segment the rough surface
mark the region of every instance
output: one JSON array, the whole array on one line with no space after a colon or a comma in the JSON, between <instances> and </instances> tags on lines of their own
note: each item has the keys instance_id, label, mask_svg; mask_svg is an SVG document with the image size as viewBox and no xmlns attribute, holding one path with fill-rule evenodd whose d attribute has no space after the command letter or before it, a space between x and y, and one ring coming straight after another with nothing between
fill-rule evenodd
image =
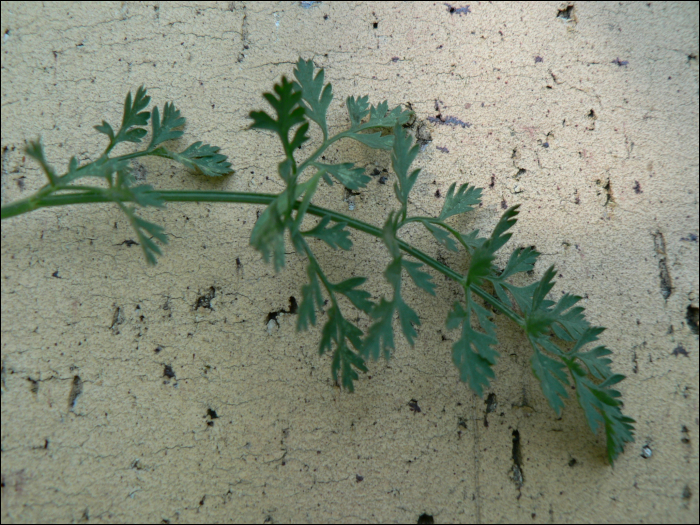
<instances>
[{"instance_id":1,"label":"rough surface","mask_svg":"<svg viewBox=\"0 0 700 525\"><path fill-rule=\"evenodd\" d=\"M299 56L315 59L335 88L328 121L333 131L348 124L342 101L350 94L412 107L418 117L416 131L425 145L417 161L424 171L413 193L412 209L437 215L450 183L469 181L484 188L484 206L457 227L491 229L503 207L523 203L512 246L535 246L542 254L535 278L553 263L559 268L557 294L567 291L583 295L591 322L605 325L604 343L614 350L614 370L629 376L622 386L626 413L637 420L637 439L611 468L605 464L602 438L591 435L579 406L570 402L560 420L552 413L530 371L528 344L509 322L500 322L501 357L489 398L479 399L459 382L449 352L456 334L444 331L444 320L458 288L440 277L437 297L407 290L423 321L414 349L401 339L393 361L375 363L350 395L331 385L329 359L317 356L318 329L296 335L294 315L284 313L305 278L303 261L293 254L278 276L247 244L257 206L176 204L146 216L165 226L171 240L157 268L148 268L122 215L111 205L47 209L2 222L2 521L325 522L632 522L698 522L698 3L520 3L516 4L266 3L2 3L2 203L26 196L44 183L36 165L22 154L23 141L42 136L50 162L63 169L71 155L92 160L105 144L92 127L103 119L118 122L125 94L144 84L157 105L173 99L188 121L183 146L197 139L222 146L237 172L226 180L208 181L165 161L145 160L137 167L155 187L277 191L282 186L273 175L280 150L268 133L246 131L248 110L262 107L261 91L292 69ZM387 171L385 185L375 180L349 203L338 185L319 193L319 203L380 224L393 204L389 156L342 142L328 156ZM374 297L387 291L381 275L387 257L380 241L354 234L355 251L339 254L318 246L320 260L333 279L366 274ZM465 265L418 230L407 233L413 243L459 269Z\"/></svg>"}]
</instances>

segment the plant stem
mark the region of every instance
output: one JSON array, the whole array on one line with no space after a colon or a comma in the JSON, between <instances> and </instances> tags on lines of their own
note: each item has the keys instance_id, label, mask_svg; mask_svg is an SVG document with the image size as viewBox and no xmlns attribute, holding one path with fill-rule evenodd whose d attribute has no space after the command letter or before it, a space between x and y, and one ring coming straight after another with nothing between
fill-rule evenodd
<instances>
[{"instance_id":1,"label":"plant stem","mask_svg":"<svg viewBox=\"0 0 700 525\"><path fill-rule=\"evenodd\" d=\"M76 204L107 203L114 202L114 196L110 194L110 190L95 188L96 191L84 190L69 193L53 194L38 198L34 196L2 206L1 215L3 220L44 207L52 207ZM156 194L165 202L223 202L268 205L277 198L278 194L240 192L206 191L197 190L189 191L178 190L160 191L153 190L153 192L143 192ZM333 222L346 222L349 227L382 239L382 229L338 212L310 204L306 212L319 217L329 216ZM464 281L463 276L455 271L404 241L399 240L398 244L404 252L460 284ZM472 291L520 326L524 326L524 319L492 295L477 287L471 286ZM297 210L303 203L297 200L293 205ZM124 201L131 200L126 195Z\"/></svg>"}]
</instances>

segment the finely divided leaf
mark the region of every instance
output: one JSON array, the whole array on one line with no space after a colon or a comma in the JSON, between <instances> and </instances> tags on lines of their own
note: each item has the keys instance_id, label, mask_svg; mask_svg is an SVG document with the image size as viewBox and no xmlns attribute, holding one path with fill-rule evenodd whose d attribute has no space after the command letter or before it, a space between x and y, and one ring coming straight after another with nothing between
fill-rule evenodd
<instances>
[{"instance_id":1,"label":"finely divided leaf","mask_svg":"<svg viewBox=\"0 0 700 525\"><path fill-rule=\"evenodd\" d=\"M167 245L168 239L164 232L164 228L158 225L149 222L137 216L133 207L124 205L120 201L118 204L127 217L135 232L149 265L156 265L156 256L161 254L161 250L152 239L152 236L162 243Z\"/></svg>"},{"instance_id":2,"label":"finely divided leaf","mask_svg":"<svg viewBox=\"0 0 700 525\"><path fill-rule=\"evenodd\" d=\"M314 166L320 169L324 169L329 173L337 180L347 188L357 190L364 187L371 181L371 177L364 175L365 169L363 168L355 168L353 163L345 163L332 165L319 163L314 163Z\"/></svg>"},{"instance_id":3,"label":"finely divided leaf","mask_svg":"<svg viewBox=\"0 0 700 525\"><path fill-rule=\"evenodd\" d=\"M259 217L251 233L250 244L262 254L263 258L267 264L272 256L275 272L279 272L280 269L284 267L285 259L285 249L284 238L285 224L282 217L284 212L283 208L286 203L287 195L285 190L276 200L269 204L265 210Z\"/></svg>"},{"instance_id":4,"label":"finely divided leaf","mask_svg":"<svg viewBox=\"0 0 700 525\"><path fill-rule=\"evenodd\" d=\"M410 120L412 112L407 110L402 112L400 105L388 112L388 102L384 101L376 106L369 106L367 96L359 98L348 97L346 102L352 124L350 132L346 132L346 136L359 141L372 148L388 150L392 149L394 138L393 134L385 134L378 132L367 134L352 131L356 129L359 131L376 128L381 128L385 130L391 130L397 125L401 126ZM369 113L370 117L367 123L362 124L362 119Z\"/></svg>"},{"instance_id":5,"label":"finely divided leaf","mask_svg":"<svg viewBox=\"0 0 700 525\"><path fill-rule=\"evenodd\" d=\"M386 100L376 106L370 107L370 118L366 125L371 128L374 127L391 129L398 125L402 126L410 120L413 111L408 110L402 111L400 105L388 112L388 102Z\"/></svg>"},{"instance_id":6,"label":"finely divided leaf","mask_svg":"<svg viewBox=\"0 0 700 525\"><path fill-rule=\"evenodd\" d=\"M303 235L315 237L322 240L335 250L339 247L344 250L350 250L352 246L352 242L349 237L349 231L345 230L347 223L343 222L334 224L331 228L325 228L330 221L330 217L326 214L314 228L303 233Z\"/></svg>"},{"instance_id":7,"label":"finely divided leaf","mask_svg":"<svg viewBox=\"0 0 700 525\"><path fill-rule=\"evenodd\" d=\"M170 103L166 103L164 107L162 122L160 119L159 111L157 106L153 108L152 115L152 126L153 132L151 142L148 148L150 150L154 149L157 145L163 142L176 139L182 137L183 131L173 129L185 125L185 118L180 116L180 111L175 108L174 104Z\"/></svg>"},{"instance_id":8,"label":"finely divided leaf","mask_svg":"<svg viewBox=\"0 0 700 525\"><path fill-rule=\"evenodd\" d=\"M343 294L359 309L366 313L370 313L374 305L369 299L371 297L370 293L363 290L355 289L366 281L366 278L362 277L354 277L333 285L332 286L333 290Z\"/></svg>"},{"instance_id":9,"label":"finely divided leaf","mask_svg":"<svg viewBox=\"0 0 700 525\"><path fill-rule=\"evenodd\" d=\"M370 357L375 361L379 359L380 353L383 353L385 359L389 361L390 355L390 351L394 349L393 326L394 302L382 298L379 304L375 306L371 314L376 321L372 324L368 330L363 351L364 357Z\"/></svg>"},{"instance_id":10,"label":"finely divided leaf","mask_svg":"<svg viewBox=\"0 0 700 525\"><path fill-rule=\"evenodd\" d=\"M101 125L93 126L97 131L108 136L110 140L110 143L113 143L115 137L114 132L110 124L103 120Z\"/></svg>"},{"instance_id":11,"label":"finely divided leaf","mask_svg":"<svg viewBox=\"0 0 700 525\"><path fill-rule=\"evenodd\" d=\"M41 166L44 172L52 185L54 184L56 175L52 167L46 161L44 154L43 146L40 139L35 141L29 140L25 149L26 154L36 160Z\"/></svg>"},{"instance_id":12,"label":"finely divided leaf","mask_svg":"<svg viewBox=\"0 0 700 525\"><path fill-rule=\"evenodd\" d=\"M416 168L410 175L409 172L410 166L419 152L418 144L411 147L413 141L411 136L397 123L394 129L394 135L395 137L391 157L393 170L397 174L398 182L394 186L395 192L398 200L405 205L407 202L409 194L421 170Z\"/></svg>"},{"instance_id":13,"label":"finely divided leaf","mask_svg":"<svg viewBox=\"0 0 700 525\"><path fill-rule=\"evenodd\" d=\"M126 97L123 118L121 127L116 137L107 123L103 121L102 126L96 126L95 129L110 136L111 142L111 146L123 141L135 143L139 143L143 137L147 134L147 130L138 126L146 126L150 117L150 112L141 110L146 108L150 102L150 97L146 95L147 91L142 85L138 89L132 103L132 96L130 91Z\"/></svg>"},{"instance_id":14,"label":"finely divided leaf","mask_svg":"<svg viewBox=\"0 0 700 525\"><path fill-rule=\"evenodd\" d=\"M550 405L559 417L564 406L564 399L569 398L565 388L569 383L564 364L560 361L551 358L539 350L538 346L545 342L534 338L530 338L534 351L531 362L533 372L540 382L542 390Z\"/></svg>"},{"instance_id":15,"label":"finely divided leaf","mask_svg":"<svg viewBox=\"0 0 700 525\"><path fill-rule=\"evenodd\" d=\"M512 303L505 291L506 289L510 290L519 305L523 303L528 309L534 288L525 288L521 289L512 285L505 280L518 273L531 271L540 253L529 247L527 248L518 248L513 251L505 268L500 274L487 277L485 278L492 283L497 296L506 304ZM521 297L521 301L517 295L519 290L528 290Z\"/></svg>"},{"instance_id":16,"label":"finely divided leaf","mask_svg":"<svg viewBox=\"0 0 700 525\"><path fill-rule=\"evenodd\" d=\"M460 380L469 383L471 389L479 396L483 398L484 389L489 387L490 381L495 375L491 367L495 364L499 353L492 348L498 342L495 335L495 326L491 319L493 314L473 301L471 293L467 288L466 297L466 309L456 301L453 308L448 315L447 328L452 329L462 324L462 333L460 338L453 346L453 362L460 371ZM480 332L472 328L472 313L476 314L476 320L484 331Z\"/></svg>"},{"instance_id":17,"label":"finely divided leaf","mask_svg":"<svg viewBox=\"0 0 700 525\"><path fill-rule=\"evenodd\" d=\"M249 116L253 120L252 129L266 129L274 131L280 136L286 156L291 159L294 150L309 138L305 134L308 129L308 123L305 119L305 109L299 105L302 97L302 92L296 90L293 84L283 77L281 83L274 86L274 90L278 97L271 93L263 93L265 98L275 110L278 118L276 120L266 113L262 111L251 112ZM289 132L296 124L303 124L298 129L292 141L289 141Z\"/></svg>"},{"instance_id":18,"label":"finely divided leaf","mask_svg":"<svg viewBox=\"0 0 700 525\"><path fill-rule=\"evenodd\" d=\"M612 371L609 366L613 362L605 356L613 353L604 346L599 346L587 352L582 352L582 349L585 345L598 340L597 336L605 330L603 327L589 327L581 336L572 350L567 353L568 357L580 359L587 367L591 375L597 379L602 380L613 375Z\"/></svg>"},{"instance_id":19,"label":"finely divided leaf","mask_svg":"<svg viewBox=\"0 0 700 525\"><path fill-rule=\"evenodd\" d=\"M495 258L496 251L502 247L512 235L511 233L504 233L515 224L519 205L517 205L505 211L494 229L490 237L472 252L470 267L467 275L466 284L480 285L483 279L487 279L495 275L495 269L492 263Z\"/></svg>"},{"instance_id":20,"label":"finely divided leaf","mask_svg":"<svg viewBox=\"0 0 700 525\"><path fill-rule=\"evenodd\" d=\"M423 289L432 295L435 295L434 289L436 285L429 280L432 278L428 273L424 272L419 269L424 264L403 260L402 258L402 264L417 286Z\"/></svg>"},{"instance_id":21,"label":"finely divided leaf","mask_svg":"<svg viewBox=\"0 0 700 525\"><path fill-rule=\"evenodd\" d=\"M634 419L624 416L621 411L620 392L609 387L624 379L623 375L613 375L600 385L596 385L587 378L582 372L573 374L578 400L583 409L591 429L595 435L600 426L603 426L606 435L607 455L609 461L612 465L617 457L624 449L625 444L634 442Z\"/></svg>"},{"instance_id":22,"label":"finely divided leaf","mask_svg":"<svg viewBox=\"0 0 700 525\"><path fill-rule=\"evenodd\" d=\"M458 251L458 247L451 234L438 226L433 224L426 220L420 221L433 235L439 243L443 245L449 250L454 251Z\"/></svg>"},{"instance_id":23,"label":"finely divided leaf","mask_svg":"<svg viewBox=\"0 0 700 525\"><path fill-rule=\"evenodd\" d=\"M550 292L555 283L552 279L556 273L552 265L545 273L542 279L537 283L533 290L531 303L523 311L526 318L526 333L534 337L547 333L551 329L561 339L572 342L585 332L590 326L584 316L582 307L574 307L581 299L581 297L566 294L556 303L545 298L546 294Z\"/></svg>"},{"instance_id":24,"label":"finely divided leaf","mask_svg":"<svg viewBox=\"0 0 700 525\"><path fill-rule=\"evenodd\" d=\"M348 111L353 127L357 127L361 124L361 120L369 113L369 109L368 96L355 98L350 95L346 100Z\"/></svg>"},{"instance_id":25,"label":"finely divided leaf","mask_svg":"<svg viewBox=\"0 0 700 525\"><path fill-rule=\"evenodd\" d=\"M321 127L325 139L328 133L327 131L326 114L333 97L332 88L330 83L323 86L324 76L324 70L321 68L314 78L314 65L312 60L305 61L300 58L294 73L298 81L297 87L301 90L303 103L307 116Z\"/></svg>"},{"instance_id":26,"label":"finely divided leaf","mask_svg":"<svg viewBox=\"0 0 700 525\"><path fill-rule=\"evenodd\" d=\"M347 136L360 142L372 148L386 150L391 150L394 139L393 135L386 135L382 136L381 132L377 132L373 133L348 133Z\"/></svg>"},{"instance_id":27,"label":"finely divided leaf","mask_svg":"<svg viewBox=\"0 0 700 525\"><path fill-rule=\"evenodd\" d=\"M362 331L351 323L344 319L338 307L334 304L328 311L328 319L322 331L322 336L319 351L321 355L331 350L334 342L335 346L331 365L333 379L336 383L340 374L342 386L351 392L355 391L353 381L358 379L356 369L363 372L367 371L363 358L349 347L346 341L347 340L359 351L362 345L361 337Z\"/></svg>"},{"instance_id":28,"label":"finely divided leaf","mask_svg":"<svg viewBox=\"0 0 700 525\"><path fill-rule=\"evenodd\" d=\"M462 185L455 195L454 191L457 183L453 183L450 187L446 196L444 205L439 218L442 221L453 215L460 214L471 210L481 202L481 195L482 189L471 186L467 183Z\"/></svg>"},{"instance_id":29,"label":"finely divided leaf","mask_svg":"<svg viewBox=\"0 0 700 525\"><path fill-rule=\"evenodd\" d=\"M397 228L397 224L399 217L399 213L395 216L393 211L391 211L386 220L382 230L382 238L391 256L395 259L401 258L401 254L398 241L396 234Z\"/></svg>"},{"instance_id":30,"label":"finely divided leaf","mask_svg":"<svg viewBox=\"0 0 700 525\"><path fill-rule=\"evenodd\" d=\"M218 153L219 148L208 144L203 144L199 141L189 146L186 150L180 153L173 152L159 148L153 151L159 153L180 163L189 168L207 176L214 177L225 175L231 172L231 163L227 161L227 156Z\"/></svg>"},{"instance_id":31,"label":"finely divided leaf","mask_svg":"<svg viewBox=\"0 0 700 525\"><path fill-rule=\"evenodd\" d=\"M381 352L387 360L390 356L390 351L394 349L394 344L392 323L394 312L398 312L403 333L409 343L412 347L417 334L413 325L420 326L420 320L415 311L404 302L401 296L401 276L403 264L402 257L397 257L389 264L385 272L385 276L395 291L391 302L383 298L370 315L376 320L368 331L363 350L363 355L370 356L375 360L379 358ZM418 279L428 287L431 283L419 275ZM412 270L425 276L424 272L418 272L417 267L413 265ZM417 263L409 263L410 266Z\"/></svg>"},{"instance_id":32,"label":"finely divided leaf","mask_svg":"<svg viewBox=\"0 0 700 525\"><path fill-rule=\"evenodd\" d=\"M151 206L161 208L165 207L165 203L160 193L153 191L153 187L147 183L142 185L134 186L130 186L129 189L136 203L143 207Z\"/></svg>"},{"instance_id":33,"label":"finely divided leaf","mask_svg":"<svg viewBox=\"0 0 700 525\"><path fill-rule=\"evenodd\" d=\"M314 264L310 261L307 267L307 274L310 282L302 287L302 300L298 310L297 331L304 331L308 328L308 324L316 325L316 317L315 312L316 308L321 308L323 304L323 299L320 286L317 277L317 272Z\"/></svg>"}]
</instances>

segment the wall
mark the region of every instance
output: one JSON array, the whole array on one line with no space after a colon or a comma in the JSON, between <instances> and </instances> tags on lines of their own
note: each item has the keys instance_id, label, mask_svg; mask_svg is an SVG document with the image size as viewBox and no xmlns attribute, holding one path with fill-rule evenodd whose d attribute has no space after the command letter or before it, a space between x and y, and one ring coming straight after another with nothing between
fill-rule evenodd
<instances>
[{"instance_id":1,"label":"wall","mask_svg":"<svg viewBox=\"0 0 700 525\"><path fill-rule=\"evenodd\" d=\"M219 146L232 160L235 175L212 181L162 159L142 159L134 167L154 187L276 192L282 188L275 174L280 151L272 134L247 130L249 110L263 108L262 95L303 56L324 68L336 94L328 114L331 132L347 126L346 96L368 94L371 101L412 106L428 142L415 163L424 170L412 194L411 212L438 215L449 184L469 182L484 188L484 206L454 226L489 233L504 208L521 202L521 215L509 246L534 246L541 254L533 280L555 263L559 276L553 297L565 291L581 295L591 323L608 326L602 341L614 351L614 370L629 377L621 385L626 413L637 420L637 437L612 468L604 461L604 441L590 433L581 409L571 401L559 419L549 407L529 367L530 348L515 326L499 318L500 357L488 404L459 382L449 351L457 335L444 329L447 310L461 290L438 275L435 298L409 285L404 295L423 318L413 349L399 335L393 360L373 362L352 395L332 385L329 357L318 355L319 328L297 335L295 314L284 314L306 278L304 259L290 252L286 269L277 275L247 243L259 206L178 203L143 216L166 227L170 240L157 267L147 267L125 219L113 204L45 209L2 222L2 522L64 521L265 522L499 522L698 522L698 3L519 3L515 4L375 3L2 3L2 203L28 196L44 183L36 164L22 152L24 141L42 136L50 163L63 170L72 154L82 161L95 159L106 143L92 128L104 119L118 124L125 94L143 84L158 106L173 100L188 120L182 147L198 139ZM389 155L340 141L327 158L388 171L385 186L377 177L355 197L353 212L340 186L319 190L318 203L380 225L394 204ZM318 245L319 260L333 280L364 274L375 299L389 290L381 274L388 259L382 243L354 233L355 251L340 253ZM464 272L467 261L444 250L418 228L405 235L420 248Z\"/></svg>"}]
</instances>

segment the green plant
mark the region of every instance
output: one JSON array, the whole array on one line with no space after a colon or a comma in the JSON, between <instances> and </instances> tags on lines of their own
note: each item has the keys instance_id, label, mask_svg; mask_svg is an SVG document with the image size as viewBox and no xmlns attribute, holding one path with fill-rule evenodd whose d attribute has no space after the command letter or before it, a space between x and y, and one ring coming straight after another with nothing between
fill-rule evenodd
<instances>
[{"instance_id":1,"label":"green plant","mask_svg":"<svg viewBox=\"0 0 700 525\"><path fill-rule=\"evenodd\" d=\"M348 97L346 103L351 123L350 129L329 137L326 114L333 96L331 84L324 84L324 70L315 73L313 62L298 60L294 83L285 78L264 96L274 110L273 116L263 111L251 112L252 128L273 131L281 140L285 157L277 167L286 188L278 194L195 191L157 191L147 185L136 185L127 161L140 156L153 155L169 158L208 176L221 176L230 172L230 164L216 147L197 142L178 154L160 144L180 137L185 120L171 103L164 106L162 119L157 107L150 113L144 110L150 102L143 87L126 97L122 126L116 134L106 121L95 128L109 137L109 145L99 158L82 166L72 157L65 175L58 176L45 160L41 142L30 142L25 151L39 162L49 182L31 197L2 207L3 219L43 207L113 201L125 213L135 231L148 263L154 264L161 251L152 239L167 242L162 228L136 216L136 206L163 206L166 201L235 202L268 205L252 229L250 244L279 271L285 265L285 234L289 234L294 250L307 258L308 283L303 286L296 329L304 330L317 322L316 312L324 307L324 291L329 300L319 348L320 354L330 353L332 378L351 392L359 372L366 372L366 359L389 358L395 347L393 323L397 313L404 338L413 346L420 317L402 298L403 275L408 275L418 287L433 295L435 286L421 262L457 282L464 290L464 302L455 302L447 318L447 329L460 329L460 337L451 350L461 378L481 397L494 377L493 367L498 357L493 310L500 312L524 330L533 350L531 366L550 405L559 416L572 379L577 397L594 434L602 427L607 438L607 457L612 464L628 442L633 442L634 420L621 414L621 394L612 387L625 377L610 370L610 350L602 346L584 350L605 329L588 324L577 296L565 294L556 302L546 298L554 285L555 270L550 266L540 281L519 288L508 281L515 274L532 270L539 254L531 248L515 248L502 271L493 264L497 253L509 239L518 214L518 205L506 210L490 235L482 238L477 230L463 235L447 222L450 217L468 212L480 203L481 189L466 184L450 186L439 217L408 216L409 195L421 170L410 168L419 151L405 128L412 114L397 107L389 111L387 101L371 107L367 97ZM343 138L353 139L372 148L389 150L396 179L394 190L400 209L391 211L381 228L310 203L321 180L332 185L334 179L349 189L363 188L371 178L351 163L327 164L318 160L329 145ZM360 288L366 279L358 276L341 282L330 282L309 244L310 237L322 240L334 249L348 250L352 248L348 227L382 238L392 259L383 273L393 290L392 296L373 303L368 292ZM398 238L401 229L412 222L422 224L447 250L458 251L461 246L471 258L467 274L458 273ZM338 299L342 295L373 320L366 334L342 313ZM305 141L312 120L322 132L322 144L301 163L294 156ZM141 143L150 117L152 126L151 140L145 150L110 158L110 151L121 142ZM92 177L104 179L107 186L75 185L77 180ZM321 218L312 229L301 229L307 213ZM301 179L308 169L312 175Z\"/></svg>"}]
</instances>

